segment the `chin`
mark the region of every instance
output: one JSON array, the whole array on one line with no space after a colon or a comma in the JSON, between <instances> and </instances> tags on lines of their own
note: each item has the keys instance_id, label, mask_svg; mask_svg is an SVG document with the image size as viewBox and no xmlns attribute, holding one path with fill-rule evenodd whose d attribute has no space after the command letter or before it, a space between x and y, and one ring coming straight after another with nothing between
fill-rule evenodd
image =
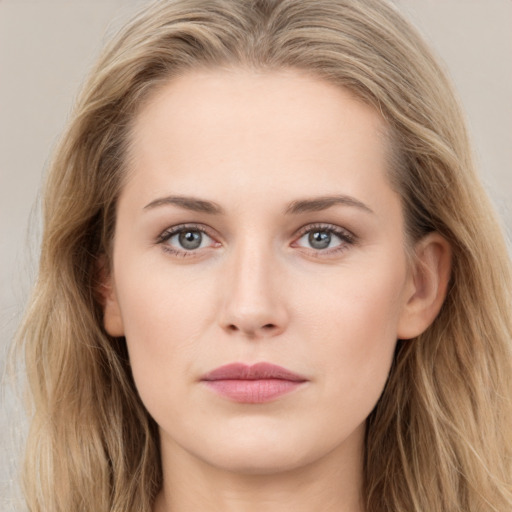
<instances>
[{"instance_id":1,"label":"chin","mask_svg":"<svg viewBox=\"0 0 512 512\"><path fill-rule=\"evenodd\" d=\"M201 452L197 451L196 455L209 465L225 471L242 475L268 475L293 471L311 464L325 457L339 446L340 439L323 438L316 433L307 430L294 432L289 428L281 431L262 428L258 429L254 428L234 433L225 430L225 436L209 436L202 445ZM196 444L195 449L201 447Z\"/></svg>"},{"instance_id":2,"label":"chin","mask_svg":"<svg viewBox=\"0 0 512 512\"><path fill-rule=\"evenodd\" d=\"M205 461L210 465L222 470L240 475L249 475L262 476L288 472L305 466L313 462L317 457L313 454L303 453L295 447L291 450L283 449L283 447L277 447L266 443L266 445L250 447L246 446L225 448L222 452L212 453Z\"/></svg>"}]
</instances>

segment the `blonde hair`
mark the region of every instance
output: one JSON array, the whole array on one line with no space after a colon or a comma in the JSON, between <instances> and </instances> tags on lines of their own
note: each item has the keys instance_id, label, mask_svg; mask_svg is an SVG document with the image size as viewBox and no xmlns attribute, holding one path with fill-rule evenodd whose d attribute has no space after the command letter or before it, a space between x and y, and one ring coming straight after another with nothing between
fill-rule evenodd
<instances>
[{"instance_id":1,"label":"blonde hair","mask_svg":"<svg viewBox=\"0 0 512 512\"><path fill-rule=\"evenodd\" d=\"M381 0L180 0L154 2L133 19L105 50L83 90L49 171L44 199L44 231L39 275L18 341L23 346L32 404L24 477L27 506L33 512L149 511L162 482L157 427L140 401L132 379L124 339L108 337L102 326L102 309L97 296L98 259L109 257L130 129L135 115L153 90L189 68L243 65L263 70L297 69L339 85L376 108L387 122L394 149L390 179L402 197L408 233L413 241L434 230L451 242L453 253L452 279L443 309L429 329L415 340L398 341L395 359L383 395L367 421L363 491L367 512L512 511L511 304L511 268L504 241L490 205L476 175L463 119L449 83L419 36L391 5Z\"/></svg>"}]
</instances>

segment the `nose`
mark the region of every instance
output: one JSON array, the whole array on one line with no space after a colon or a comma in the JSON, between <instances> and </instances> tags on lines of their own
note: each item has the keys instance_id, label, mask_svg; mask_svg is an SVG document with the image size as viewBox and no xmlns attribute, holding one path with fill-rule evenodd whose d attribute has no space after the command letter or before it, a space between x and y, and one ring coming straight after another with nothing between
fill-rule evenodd
<instances>
[{"instance_id":1,"label":"nose","mask_svg":"<svg viewBox=\"0 0 512 512\"><path fill-rule=\"evenodd\" d=\"M273 337L285 332L289 319L288 310L285 303L284 296L285 287L283 274L269 252L260 250L252 245L240 250L227 265L224 281L223 303L220 314L220 326L230 334L238 334L253 339Z\"/></svg>"}]
</instances>

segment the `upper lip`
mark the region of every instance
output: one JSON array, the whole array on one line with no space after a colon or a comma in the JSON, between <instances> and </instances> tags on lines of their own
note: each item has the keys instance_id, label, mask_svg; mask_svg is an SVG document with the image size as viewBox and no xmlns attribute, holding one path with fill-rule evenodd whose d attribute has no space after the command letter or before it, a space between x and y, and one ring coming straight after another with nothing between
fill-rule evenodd
<instances>
[{"instance_id":1,"label":"upper lip","mask_svg":"<svg viewBox=\"0 0 512 512\"><path fill-rule=\"evenodd\" d=\"M217 368L204 375L201 380L207 381L224 380L248 380L271 379L277 379L298 382L303 382L308 379L287 369L277 365L265 362L261 362L253 365L249 365L241 363L232 363Z\"/></svg>"}]
</instances>

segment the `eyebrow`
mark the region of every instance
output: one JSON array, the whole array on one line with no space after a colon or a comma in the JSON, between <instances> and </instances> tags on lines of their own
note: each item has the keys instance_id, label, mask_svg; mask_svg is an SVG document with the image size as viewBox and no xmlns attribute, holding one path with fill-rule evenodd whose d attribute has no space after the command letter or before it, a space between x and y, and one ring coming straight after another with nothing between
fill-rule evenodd
<instances>
[{"instance_id":1,"label":"eyebrow","mask_svg":"<svg viewBox=\"0 0 512 512\"><path fill-rule=\"evenodd\" d=\"M303 199L294 201L289 204L285 210L285 214L297 215L303 213L322 211L336 205L342 205L355 207L372 214L375 214L366 204L350 196L344 195L336 195L332 196L326 196ZM223 208L215 202L188 196L168 196L161 198L155 199L145 206L144 209L152 209L160 206L169 205L174 205L192 211L213 214L224 214Z\"/></svg>"},{"instance_id":2,"label":"eyebrow","mask_svg":"<svg viewBox=\"0 0 512 512\"><path fill-rule=\"evenodd\" d=\"M169 196L154 200L145 206L144 209L150 209L165 205L174 205L192 211L213 214L222 214L223 210L217 203L192 197L184 196Z\"/></svg>"},{"instance_id":3,"label":"eyebrow","mask_svg":"<svg viewBox=\"0 0 512 512\"><path fill-rule=\"evenodd\" d=\"M353 197L345 195L336 195L332 196L327 196L311 198L294 201L288 206L285 212L287 214L297 214L311 212L322 211L336 205L342 205L354 207L361 209L366 212L373 214L375 213L367 205Z\"/></svg>"}]
</instances>

